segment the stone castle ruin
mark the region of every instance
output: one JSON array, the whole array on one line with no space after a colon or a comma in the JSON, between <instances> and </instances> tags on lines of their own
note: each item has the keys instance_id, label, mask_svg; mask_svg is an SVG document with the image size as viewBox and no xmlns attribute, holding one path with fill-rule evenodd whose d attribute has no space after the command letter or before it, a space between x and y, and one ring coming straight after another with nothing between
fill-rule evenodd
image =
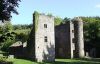
<instances>
[{"instance_id":1,"label":"stone castle ruin","mask_svg":"<svg viewBox=\"0 0 100 64\"><path fill-rule=\"evenodd\" d=\"M56 26L55 29L55 38L56 40L55 39L56 43L55 41L56 45L56 57L59 58L59 57L62 58L83 58L84 56L84 49L83 34L83 21L79 18L75 18L73 19L70 21L65 23L67 24L61 24L60 26Z\"/></svg>"},{"instance_id":2,"label":"stone castle ruin","mask_svg":"<svg viewBox=\"0 0 100 64\"><path fill-rule=\"evenodd\" d=\"M55 57L58 58L83 58L84 56L84 44L83 40L84 42L83 33L83 21L79 18L75 18L68 22L66 22L66 24L58 26L55 27L54 24L54 18L53 16L49 16L42 14L40 14L36 12L33 15L33 28L30 34L30 38L28 40L27 49L27 53L26 53L28 57L35 60L39 62L47 61L50 62L55 61Z\"/></svg>"}]
</instances>

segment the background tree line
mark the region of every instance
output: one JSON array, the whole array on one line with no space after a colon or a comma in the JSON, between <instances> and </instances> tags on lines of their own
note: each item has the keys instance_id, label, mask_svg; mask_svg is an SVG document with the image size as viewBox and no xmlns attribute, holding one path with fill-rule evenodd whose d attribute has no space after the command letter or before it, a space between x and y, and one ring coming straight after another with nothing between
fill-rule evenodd
<instances>
[{"instance_id":1,"label":"background tree line","mask_svg":"<svg viewBox=\"0 0 100 64\"><path fill-rule=\"evenodd\" d=\"M26 25L13 25L9 22L7 23L3 26L0 26L0 43L1 45L0 46L6 48L8 48L6 47L11 45L11 44L17 42L15 41L20 41L24 42L27 41L29 35L32 28L33 28L32 25L34 24ZM85 50L88 51L92 48L100 49L100 45L99 47L100 43L100 17L81 17L84 22L84 38L85 46ZM70 21L70 18L67 18L67 17L63 19L59 17L56 17L55 20L55 26L59 26L61 24L66 24L66 22ZM4 46L6 43L7 45L8 46ZM9 42L10 44L8 45Z\"/></svg>"},{"instance_id":2,"label":"background tree line","mask_svg":"<svg viewBox=\"0 0 100 64\"><path fill-rule=\"evenodd\" d=\"M82 18L84 22L84 37L85 47L85 51L89 51L93 48L96 50L96 52L95 50L96 55L100 57L100 55L98 54L100 51L100 17L82 17Z\"/></svg>"}]
</instances>

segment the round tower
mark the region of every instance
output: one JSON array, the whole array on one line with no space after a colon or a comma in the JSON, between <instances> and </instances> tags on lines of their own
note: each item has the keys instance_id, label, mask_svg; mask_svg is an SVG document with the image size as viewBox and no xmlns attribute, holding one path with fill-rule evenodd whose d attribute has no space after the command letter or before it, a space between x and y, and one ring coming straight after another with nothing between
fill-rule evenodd
<instances>
[{"instance_id":1,"label":"round tower","mask_svg":"<svg viewBox=\"0 0 100 64\"><path fill-rule=\"evenodd\" d=\"M79 58L83 58L84 56L84 44L83 31L83 22L81 18L77 17L76 18L75 17L73 21L74 23L74 29L75 33L74 31L75 41L75 57Z\"/></svg>"}]
</instances>

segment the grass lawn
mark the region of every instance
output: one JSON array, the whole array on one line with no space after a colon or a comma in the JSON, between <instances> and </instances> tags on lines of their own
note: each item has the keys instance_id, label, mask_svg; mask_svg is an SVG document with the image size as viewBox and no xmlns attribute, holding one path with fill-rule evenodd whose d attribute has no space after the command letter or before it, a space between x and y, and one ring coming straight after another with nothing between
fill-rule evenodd
<instances>
[{"instance_id":1,"label":"grass lawn","mask_svg":"<svg viewBox=\"0 0 100 64\"><path fill-rule=\"evenodd\" d=\"M11 61L15 64L36 64L36 63L28 60L20 59L8 59L8 61Z\"/></svg>"},{"instance_id":2,"label":"grass lawn","mask_svg":"<svg viewBox=\"0 0 100 64\"><path fill-rule=\"evenodd\" d=\"M13 61L14 64L100 64L100 59L56 59L55 62L49 63L39 63L27 60L21 59L8 59L9 61Z\"/></svg>"}]
</instances>

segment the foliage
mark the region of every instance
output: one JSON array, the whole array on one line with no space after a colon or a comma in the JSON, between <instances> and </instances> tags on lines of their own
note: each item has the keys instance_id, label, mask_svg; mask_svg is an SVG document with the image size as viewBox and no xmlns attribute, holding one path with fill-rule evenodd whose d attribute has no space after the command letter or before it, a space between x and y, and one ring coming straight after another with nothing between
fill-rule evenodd
<instances>
[{"instance_id":1,"label":"foliage","mask_svg":"<svg viewBox=\"0 0 100 64\"><path fill-rule=\"evenodd\" d=\"M3 28L4 27L0 26L0 35L4 34L3 33Z\"/></svg>"},{"instance_id":2,"label":"foliage","mask_svg":"<svg viewBox=\"0 0 100 64\"><path fill-rule=\"evenodd\" d=\"M9 47L11 45L17 41L19 41L26 42L28 38L28 36L31 30L32 26L32 24L29 25L13 25L9 22L5 23L4 25L0 26L0 48L4 51L6 51ZM20 28L18 27L20 26Z\"/></svg>"},{"instance_id":3,"label":"foliage","mask_svg":"<svg viewBox=\"0 0 100 64\"><path fill-rule=\"evenodd\" d=\"M34 19L35 29L36 32L38 28L38 22L39 14L36 10L33 15Z\"/></svg>"},{"instance_id":4,"label":"foliage","mask_svg":"<svg viewBox=\"0 0 100 64\"><path fill-rule=\"evenodd\" d=\"M28 35L30 34L24 33L20 33L16 35L16 39L22 42L22 43L26 42L29 36Z\"/></svg>"},{"instance_id":5,"label":"foliage","mask_svg":"<svg viewBox=\"0 0 100 64\"><path fill-rule=\"evenodd\" d=\"M7 60L7 58L3 56L0 56L0 62L6 62Z\"/></svg>"},{"instance_id":6,"label":"foliage","mask_svg":"<svg viewBox=\"0 0 100 64\"><path fill-rule=\"evenodd\" d=\"M8 23L5 23L4 28L5 32L9 32L13 30L13 27L11 23L10 22L6 22Z\"/></svg>"},{"instance_id":7,"label":"foliage","mask_svg":"<svg viewBox=\"0 0 100 64\"><path fill-rule=\"evenodd\" d=\"M7 50L9 46L15 42L15 39L16 35L15 37L16 33L11 31L13 30L13 28L12 24L10 22L6 22L4 25L0 26L0 49L5 50Z\"/></svg>"},{"instance_id":8,"label":"foliage","mask_svg":"<svg viewBox=\"0 0 100 64\"><path fill-rule=\"evenodd\" d=\"M10 22L6 22L5 24L0 26L0 34L3 34L7 32L11 32L13 29L13 27L11 23Z\"/></svg>"},{"instance_id":9,"label":"foliage","mask_svg":"<svg viewBox=\"0 0 100 64\"><path fill-rule=\"evenodd\" d=\"M70 18L66 18L68 17L64 18L62 23L64 24L69 21L70 21Z\"/></svg>"},{"instance_id":10,"label":"foliage","mask_svg":"<svg viewBox=\"0 0 100 64\"><path fill-rule=\"evenodd\" d=\"M17 30L14 32L8 32L4 34L2 34L2 36L0 38L1 49L4 51L8 51L7 50L9 47L10 46L17 41L19 41L23 42L23 43L27 41L30 31L31 30Z\"/></svg>"},{"instance_id":11,"label":"foliage","mask_svg":"<svg viewBox=\"0 0 100 64\"><path fill-rule=\"evenodd\" d=\"M33 25L33 24L26 25L28 24L24 25L18 25L20 24L16 25L13 25L13 30L21 30L32 29Z\"/></svg>"},{"instance_id":12,"label":"foliage","mask_svg":"<svg viewBox=\"0 0 100 64\"><path fill-rule=\"evenodd\" d=\"M100 43L100 17L82 17L82 18L84 21L84 36L85 40L84 38L85 42L85 48L89 50L89 49L94 48L100 49L100 45L99 47Z\"/></svg>"},{"instance_id":13,"label":"foliage","mask_svg":"<svg viewBox=\"0 0 100 64\"><path fill-rule=\"evenodd\" d=\"M21 0L0 0L0 21L1 19L3 23L5 19L6 20L11 20L9 19L13 16L11 16L11 12L16 13L14 14L18 14L17 9L16 11L16 6L17 8L19 4L17 3Z\"/></svg>"},{"instance_id":14,"label":"foliage","mask_svg":"<svg viewBox=\"0 0 100 64\"><path fill-rule=\"evenodd\" d=\"M16 33L12 32L7 32L9 33L4 34L0 37L1 41L1 45L2 43L1 48L3 51L7 51L8 47L14 43L15 41Z\"/></svg>"},{"instance_id":15,"label":"foliage","mask_svg":"<svg viewBox=\"0 0 100 64\"><path fill-rule=\"evenodd\" d=\"M54 20L54 22L55 26L60 25L62 23L63 19L59 17L56 17Z\"/></svg>"},{"instance_id":16,"label":"foliage","mask_svg":"<svg viewBox=\"0 0 100 64\"><path fill-rule=\"evenodd\" d=\"M8 61L7 57L3 56L0 56L0 64L13 64L13 62L12 61Z\"/></svg>"},{"instance_id":17,"label":"foliage","mask_svg":"<svg viewBox=\"0 0 100 64\"><path fill-rule=\"evenodd\" d=\"M5 23L5 25L1 26L0 27L0 33L1 35L0 36L1 40L5 37L6 33L8 36L9 32L10 32L14 33L12 31L13 27L11 23L9 22Z\"/></svg>"}]
</instances>

